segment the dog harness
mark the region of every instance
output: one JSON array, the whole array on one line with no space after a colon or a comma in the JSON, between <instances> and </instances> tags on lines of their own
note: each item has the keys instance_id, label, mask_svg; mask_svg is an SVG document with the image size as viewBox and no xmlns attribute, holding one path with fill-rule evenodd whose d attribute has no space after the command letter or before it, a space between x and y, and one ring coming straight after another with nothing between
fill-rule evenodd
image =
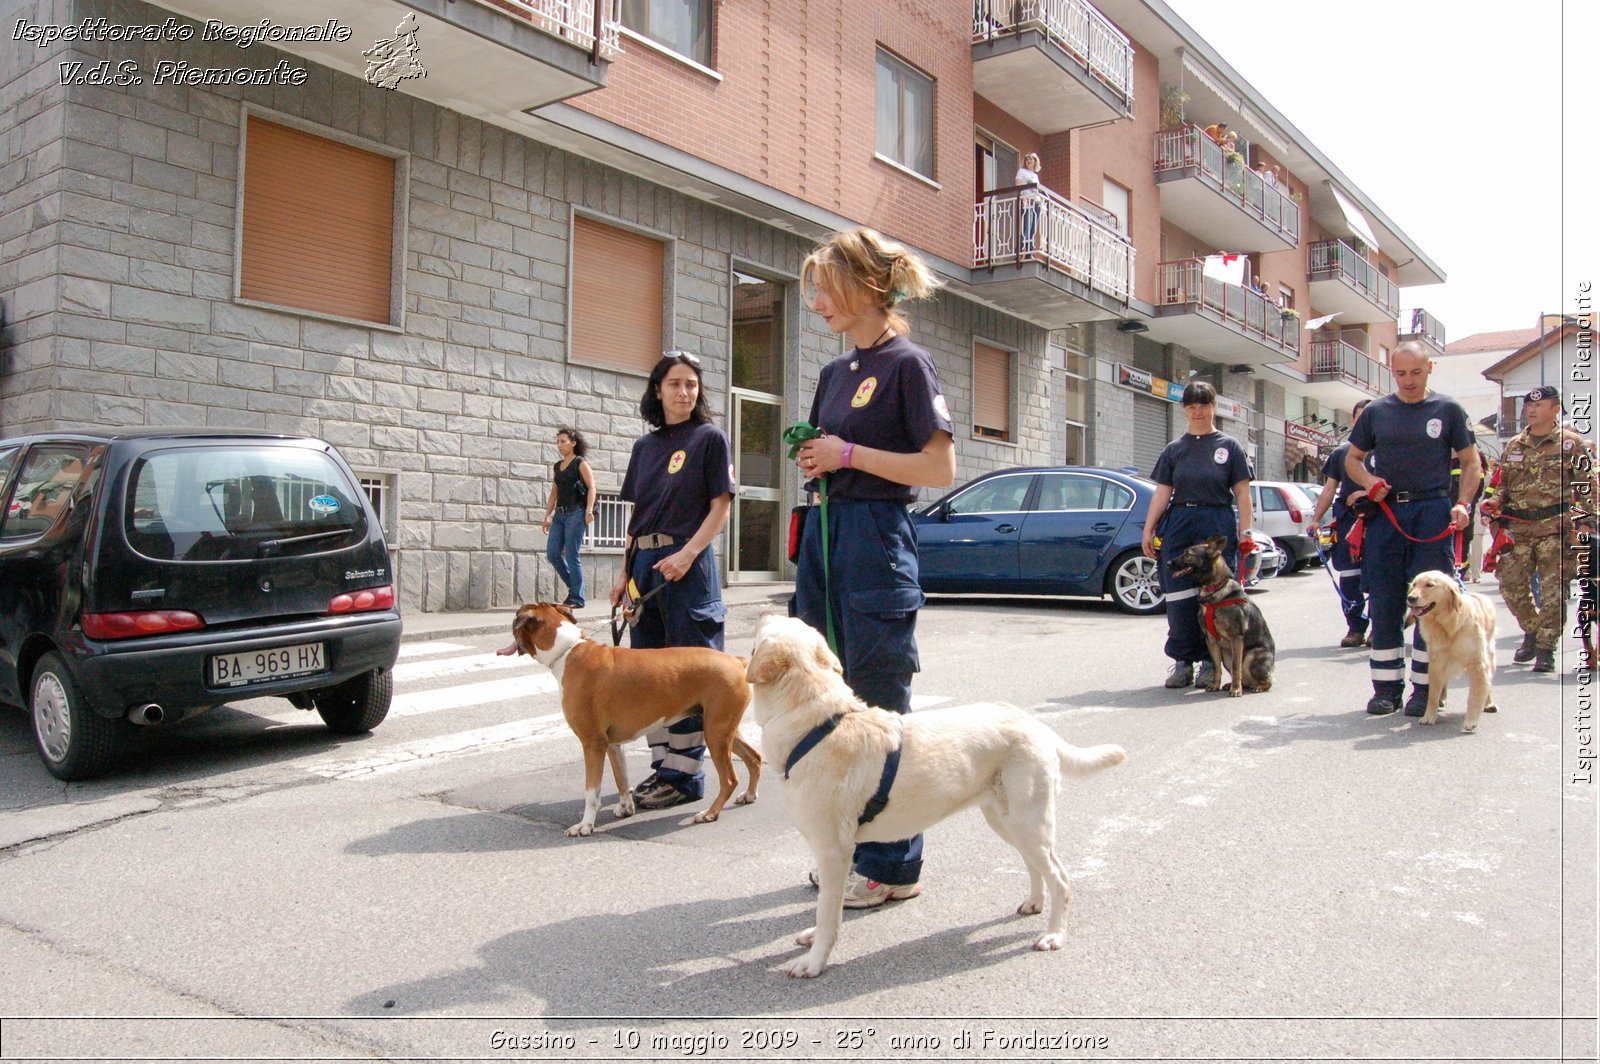
<instances>
[{"instance_id":1,"label":"dog harness","mask_svg":"<svg viewBox=\"0 0 1600 1064\"><path fill-rule=\"evenodd\" d=\"M1220 640L1221 637L1215 625L1214 616L1217 609L1227 606L1248 604L1248 599L1244 597L1237 597L1215 602L1202 602L1205 612L1204 623L1208 632L1213 639ZM1219 590L1225 585L1226 581L1202 588L1203 594L1210 594Z\"/></svg>"},{"instance_id":2,"label":"dog harness","mask_svg":"<svg viewBox=\"0 0 1600 1064\"><path fill-rule=\"evenodd\" d=\"M887 805L889 794L897 774L903 742L903 728L902 724L902 740L887 754L877 790L868 801L864 811L858 820L858 825L869 823L879 815ZM808 753L824 740L842 721L844 714L840 712L810 730L796 745L786 761L784 775L787 780L793 767Z\"/></svg>"}]
</instances>

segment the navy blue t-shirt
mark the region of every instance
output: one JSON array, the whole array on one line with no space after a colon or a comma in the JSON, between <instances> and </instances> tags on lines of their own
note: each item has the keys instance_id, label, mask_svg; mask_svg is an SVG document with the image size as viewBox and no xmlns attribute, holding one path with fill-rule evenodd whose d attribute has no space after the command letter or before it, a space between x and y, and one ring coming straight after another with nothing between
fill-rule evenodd
<instances>
[{"instance_id":1,"label":"navy blue t-shirt","mask_svg":"<svg viewBox=\"0 0 1600 1064\"><path fill-rule=\"evenodd\" d=\"M1332 508L1333 515L1337 519L1342 518L1349 507L1347 501L1351 493L1363 489L1347 475L1345 463L1351 444L1347 441L1334 449L1322 468L1321 474L1325 481L1329 479L1339 482ZM1365 463L1370 472L1372 466L1370 454Z\"/></svg>"},{"instance_id":2,"label":"navy blue t-shirt","mask_svg":"<svg viewBox=\"0 0 1600 1064\"><path fill-rule=\"evenodd\" d=\"M1406 403L1392 394L1370 402L1352 429L1350 445L1371 455L1371 470L1397 491L1449 494L1452 486L1451 471L1454 451L1463 450L1474 442L1466 412L1459 402L1447 396L1431 392L1421 403Z\"/></svg>"},{"instance_id":3,"label":"navy blue t-shirt","mask_svg":"<svg viewBox=\"0 0 1600 1064\"><path fill-rule=\"evenodd\" d=\"M1218 430L1204 436L1186 433L1169 443L1157 460L1151 477L1156 483L1173 487L1172 503L1230 506L1236 502L1232 485L1251 478L1246 451L1236 439Z\"/></svg>"},{"instance_id":4,"label":"navy blue t-shirt","mask_svg":"<svg viewBox=\"0 0 1600 1064\"><path fill-rule=\"evenodd\" d=\"M730 443L724 432L713 424L688 421L649 432L635 442L619 497L635 504L627 531L630 536L663 533L688 540L699 530L715 498L735 492Z\"/></svg>"},{"instance_id":5,"label":"navy blue t-shirt","mask_svg":"<svg viewBox=\"0 0 1600 1064\"><path fill-rule=\"evenodd\" d=\"M905 338L897 336L876 347L853 350L822 367L809 421L829 434L859 446L899 453L919 453L937 431L953 432L948 407L940 389L937 372L930 354ZM848 498L913 502L918 490L856 469L841 469L830 475L829 495Z\"/></svg>"}]
</instances>

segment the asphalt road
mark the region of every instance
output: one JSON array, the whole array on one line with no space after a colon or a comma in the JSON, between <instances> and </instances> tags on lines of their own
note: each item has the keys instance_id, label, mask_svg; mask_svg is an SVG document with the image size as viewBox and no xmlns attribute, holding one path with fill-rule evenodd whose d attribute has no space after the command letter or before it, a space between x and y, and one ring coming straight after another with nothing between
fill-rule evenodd
<instances>
[{"instance_id":1,"label":"asphalt road","mask_svg":"<svg viewBox=\"0 0 1600 1064\"><path fill-rule=\"evenodd\" d=\"M107 779L66 787L43 772L22 712L0 711L0 1058L833 1059L1595 1059L1596 789L1572 781L1580 715L1595 689L1510 664L1517 628L1502 607L1496 713L1473 736L1460 733L1459 690L1436 728L1362 713L1369 689L1364 655L1335 648L1342 627L1328 579L1318 572L1273 579L1257 597L1278 638L1276 687L1247 697L1163 690L1162 623L1090 603L938 599L920 617L919 706L1004 700L1029 708L1075 744L1121 743L1128 763L1063 788L1057 843L1074 885L1067 949L1051 955L1029 950L1042 918L1014 915L1027 883L1020 859L968 811L929 832L923 897L848 917L831 969L816 981L792 981L777 973L812 914L808 851L783 812L781 770L768 766L757 805L728 808L716 825L691 825L692 806L615 821L608 792L593 838L563 836L582 811L580 758L547 672L527 659L495 658L503 631L407 644L392 716L367 738L339 738L281 700L246 702L146 735ZM746 653L758 607L742 606L730 620L729 649ZM647 769L642 742L629 755L635 780Z\"/></svg>"}]
</instances>

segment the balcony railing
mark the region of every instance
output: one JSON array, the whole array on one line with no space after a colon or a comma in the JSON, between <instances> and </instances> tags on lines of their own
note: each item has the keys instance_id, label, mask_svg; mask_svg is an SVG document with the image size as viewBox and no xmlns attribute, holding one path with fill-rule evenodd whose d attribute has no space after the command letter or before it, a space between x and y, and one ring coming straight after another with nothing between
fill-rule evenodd
<instances>
[{"instance_id":1,"label":"balcony railing","mask_svg":"<svg viewBox=\"0 0 1600 1064\"><path fill-rule=\"evenodd\" d=\"M600 4L600 56L611 61L623 52L619 33L618 0L477 0L480 4L519 16L545 32L586 49L594 49L596 25L596 4Z\"/></svg>"},{"instance_id":2,"label":"balcony railing","mask_svg":"<svg viewBox=\"0 0 1600 1064\"><path fill-rule=\"evenodd\" d=\"M1298 352L1300 345L1300 322L1297 316L1287 315L1265 296L1204 274L1204 262L1197 258L1158 263L1160 305L1203 307L1219 315L1242 330L1289 351Z\"/></svg>"},{"instance_id":3,"label":"balcony railing","mask_svg":"<svg viewBox=\"0 0 1600 1064\"><path fill-rule=\"evenodd\" d=\"M1131 110L1133 101L1133 49L1130 40L1096 9L1082 0L974 0L974 42L980 42L1033 29L1039 31L1115 92Z\"/></svg>"},{"instance_id":4,"label":"balcony railing","mask_svg":"<svg viewBox=\"0 0 1600 1064\"><path fill-rule=\"evenodd\" d=\"M1389 394L1392 388L1389 368L1348 343L1337 340L1314 340L1312 342L1312 376L1336 378L1379 396Z\"/></svg>"},{"instance_id":5,"label":"balcony railing","mask_svg":"<svg viewBox=\"0 0 1600 1064\"><path fill-rule=\"evenodd\" d=\"M1407 312L1403 311L1397 324L1397 330L1400 335L1420 336L1441 351L1446 347L1446 335L1445 328L1441 322L1425 310L1418 308Z\"/></svg>"},{"instance_id":6,"label":"balcony railing","mask_svg":"<svg viewBox=\"0 0 1600 1064\"><path fill-rule=\"evenodd\" d=\"M1342 240L1326 240L1310 244L1310 281L1340 278L1393 316L1397 316L1399 311L1399 289L1356 249Z\"/></svg>"},{"instance_id":7,"label":"balcony railing","mask_svg":"<svg viewBox=\"0 0 1600 1064\"><path fill-rule=\"evenodd\" d=\"M974 208L974 260L976 267L992 267L1004 264L1039 261L1124 303L1131 298L1136 252L1131 242L1114 228L1100 222L1084 210L1041 185L997 189L984 195Z\"/></svg>"},{"instance_id":8,"label":"balcony railing","mask_svg":"<svg viewBox=\"0 0 1600 1064\"><path fill-rule=\"evenodd\" d=\"M1156 134L1154 168L1157 175L1173 171L1190 172L1274 229L1292 244L1298 246L1301 222L1299 205L1274 184L1266 181L1259 174L1245 166L1242 156L1234 163L1228 161L1222 148L1198 126L1188 125L1177 129L1162 130Z\"/></svg>"}]
</instances>

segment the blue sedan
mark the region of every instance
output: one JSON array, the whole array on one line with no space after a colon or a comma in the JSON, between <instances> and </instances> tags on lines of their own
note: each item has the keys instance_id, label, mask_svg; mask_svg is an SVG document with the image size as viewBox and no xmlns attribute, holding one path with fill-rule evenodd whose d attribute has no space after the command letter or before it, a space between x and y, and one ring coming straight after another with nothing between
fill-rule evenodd
<instances>
[{"instance_id":1,"label":"blue sedan","mask_svg":"<svg viewBox=\"0 0 1600 1064\"><path fill-rule=\"evenodd\" d=\"M928 592L963 592L1101 597L1109 594L1118 608L1133 614L1158 614L1164 607L1155 562L1141 555L1142 528L1157 486L1141 476L1093 467L1012 468L984 475L912 514L917 530L922 589Z\"/></svg>"}]
</instances>

